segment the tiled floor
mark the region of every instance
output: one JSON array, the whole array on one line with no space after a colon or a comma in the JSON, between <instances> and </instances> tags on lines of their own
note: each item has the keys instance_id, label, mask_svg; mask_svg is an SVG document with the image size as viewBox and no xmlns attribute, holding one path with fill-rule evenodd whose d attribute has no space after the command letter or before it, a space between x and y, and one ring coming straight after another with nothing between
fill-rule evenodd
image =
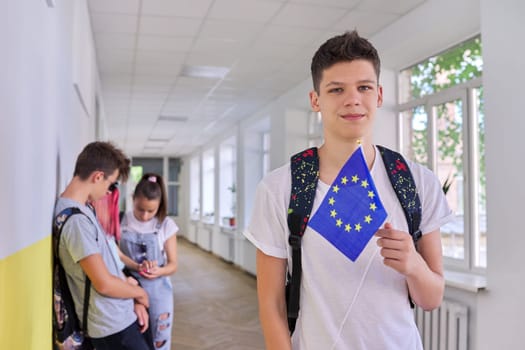
<instances>
[{"instance_id":1,"label":"tiled floor","mask_svg":"<svg viewBox=\"0 0 525 350\"><path fill-rule=\"evenodd\" d=\"M172 343L171 350L253 350L264 349L264 343L259 323L255 279L239 269L211 254L200 249L194 245L183 239L178 239L178 255L179 267L172 279L174 288L174 319Z\"/></svg>"}]
</instances>

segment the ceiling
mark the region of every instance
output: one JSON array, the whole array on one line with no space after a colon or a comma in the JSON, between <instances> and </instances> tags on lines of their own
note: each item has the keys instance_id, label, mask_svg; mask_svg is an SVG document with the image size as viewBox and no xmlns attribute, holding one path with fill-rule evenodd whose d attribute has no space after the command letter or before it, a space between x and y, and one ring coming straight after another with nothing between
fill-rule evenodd
<instances>
[{"instance_id":1,"label":"ceiling","mask_svg":"<svg viewBox=\"0 0 525 350\"><path fill-rule=\"evenodd\" d=\"M313 53L328 37L356 28L364 37L370 37L426 0L88 0L102 90L102 101L106 120L108 137L132 155L161 155L184 156L233 127L238 121L251 115L287 91L309 78L309 65ZM305 109L309 105L305 95Z\"/></svg>"}]
</instances>

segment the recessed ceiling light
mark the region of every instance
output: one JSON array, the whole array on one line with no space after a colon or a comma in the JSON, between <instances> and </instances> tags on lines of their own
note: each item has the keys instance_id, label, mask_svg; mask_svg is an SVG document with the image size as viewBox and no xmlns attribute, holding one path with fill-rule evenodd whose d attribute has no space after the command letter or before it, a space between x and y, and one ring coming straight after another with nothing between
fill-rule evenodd
<instances>
[{"instance_id":1,"label":"recessed ceiling light","mask_svg":"<svg viewBox=\"0 0 525 350\"><path fill-rule=\"evenodd\" d=\"M158 143L164 142L168 142L172 140L169 138L148 138L147 142L160 142Z\"/></svg>"},{"instance_id":2,"label":"recessed ceiling light","mask_svg":"<svg viewBox=\"0 0 525 350\"><path fill-rule=\"evenodd\" d=\"M185 122L189 119L188 118L187 116L169 115L159 115L158 121L180 122Z\"/></svg>"},{"instance_id":3,"label":"recessed ceiling light","mask_svg":"<svg viewBox=\"0 0 525 350\"><path fill-rule=\"evenodd\" d=\"M147 148L161 148L166 146L167 142L168 141L155 141L147 140L144 147Z\"/></svg>"},{"instance_id":4,"label":"recessed ceiling light","mask_svg":"<svg viewBox=\"0 0 525 350\"><path fill-rule=\"evenodd\" d=\"M150 146L146 146L142 149L146 152L158 152L162 150L164 148L162 147L156 147Z\"/></svg>"},{"instance_id":5,"label":"recessed ceiling light","mask_svg":"<svg viewBox=\"0 0 525 350\"><path fill-rule=\"evenodd\" d=\"M221 79L225 77L229 73L230 69L226 67L206 66L191 66L185 65L181 71L180 76L188 77L209 78Z\"/></svg>"}]
</instances>

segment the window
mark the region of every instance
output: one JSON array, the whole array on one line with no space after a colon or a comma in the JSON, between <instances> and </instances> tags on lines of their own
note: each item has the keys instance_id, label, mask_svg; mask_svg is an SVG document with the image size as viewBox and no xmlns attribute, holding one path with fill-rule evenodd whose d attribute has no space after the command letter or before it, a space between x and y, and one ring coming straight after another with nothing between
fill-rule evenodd
<instances>
[{"instance_id":1,"label":"window","mask_svg":"<svg viewBox=\"0 0 525 350\"><path fill-rule=\"evenodd\" d=\"M220 166L220 189L219 193L220 199L220 209L221 225L233 227L236 226L236 209L237 196L236 191L237 187L236 182L236 173L237 169L236 158L236 137L232 137L221 143L220 148L219 160Z\"/></svg>"},{"instance_id":2,"label":"window","mask_svg":"<svg viewBox=\"0 0 525 350\"><path fill-rule=\"evenodd\" d=\"M256 189L260 180L270 169L270 159L271 145L270 136L271 124L270 117L267 116L243 129L240 135L238 151L243 161L236 165L242 167L239 171L243 174L241 182L237 182L237 197L242 200L243 204L242 210L237 210L237 218L242 220L237 221L237 226L240 221L245 222L249 222L253 208L252 208L255 198Z\"/></svg>"},{"instance_id":3,"label":"window","mask_svg":"<svg viewBox=\"0 0 525 350\"><path fill-rule=\"evenodd\" d=\"M163 158L153 158L137 157L133 157L132 159L132 163L133 167L138 166L142 167L142 171L138 180L136 181L140 180L140 177L145 173L151 172L156 173L162 175L163 173Z\"/></svg>"},{"instance_id":4,"label":"window","mask_svg":"<svg viewBox=\"0 0 525 350\"><path fill-rule=\"evenodd\" d=\"M310 112L308 116L309 122L308 120L309 125L308 134L308 147L318 147L322 145L323 141L322 117L320 112Z\"/></svg>"},{"instance_id":5,"label":"window","mask_svg":"<svg viewBox=\"0 0 525 350\"><path fill-rule=\"evenodd\" d=\"M146 173L151 172L159 174L163 174L163 159L159 157L154 158L140 157L133 157L131 162L132 166L130 170L130 175L128 180L126 184L126 192L122 192L128 194L128 196L121 196L124 205L120 208L128 210L132 208L131 195L134 191L136 186L142 177Z\"/></svg>"},{"instance_id":6,"label":"window","mask_svg":"<svg viewBox=\"0 0 525 350\"><path fill-rule=\"evenodd\" d=\"M202 189L202 209L203 213L202 220L207 223L214 223L215 217L215 171L215 163L214 148L204 151L202 157L202 174L203 178Z\"/></svg>"},{"instance_id":7,"label":"window","mask_svg":"<svg viewBox=\"0 0 525 350\"><path fill-rule=\"evenodd\" d=\"M455 215L453 222L442 227L443 252L446 264L461 267L469 270L486 267L486 211L485 198L484 129L481 43L480 37L476 37L453 48L402 71L399 76L399 99L400 147L407 157L432 169L440 180L448 202Z\"/></svg>"},{"instance_id":8,"label":"window","mask_svg":"<svg viewBox=\"0 0 525 350\"><path fill-rule=\"evenodd\" d=\"M404 133L401 135L401 139L405 142L402 146L406 156L415 161L428 167L428 119L424 106L416 106L408 110L403 111L400 113L401 123L403 127L399 129Z\"/></svg>"},{"instance_id":9,"label":"window","mask_svg":"<svg viewBox=\"0 0 525 350\"><path fill-rule=\"evenodd\" d=\"M174 216L178 216L179 191L180 187L179 177L181 168L181 162L179 158L168 158L168 162L167 189L167 199L168 201L167 205L168 215Z\"/></svg>"},{"instance_id":10,"label":"window","mask_svg":"<svg viewBox=\"0 0 525 350\"><path fill-rule=\"evenodd\" d=\"M165 180L167 199L167 214L173 216L178 216L179 191L180 187L179 179L181 164L180 158L164 158L158 157L154 158L140 157L132 157L132 163L131 174L129 182L130 187L133 191L143 174L150 172L160 174ZM165 167L165 160L167 164Z\"/></svg>"},{"instance_id":11,"label":"window","mask_svg":"<svg viewBox=\"0 0 525 350\"><path fill-rule=\"evenodd\" d=\"M262 173L263 177L266 174L270 171L270 150L271 146L270 137L270 132L266 132L262 133Z\"/></svg>"},{"instance_id":12,"label":"window","mask_svg":"<svg viewBox=\"0 0 525 350\"><path fill-rule=\"evenodd\" d=\"M199 220L201 211L200 194L201 171L200 156L195 156L190 161L190 216L192 220Z\"/></svg>"}]
</instances>

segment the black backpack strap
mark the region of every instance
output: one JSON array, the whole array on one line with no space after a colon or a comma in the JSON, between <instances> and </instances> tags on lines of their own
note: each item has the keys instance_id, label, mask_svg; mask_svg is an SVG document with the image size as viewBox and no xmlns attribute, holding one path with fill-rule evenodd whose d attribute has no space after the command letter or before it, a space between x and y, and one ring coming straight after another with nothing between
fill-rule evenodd
<instances>
[{"instance_id":1,"label":"black backpack strap","mask_svg":"<svg viewBox=\"0 0 525 350\"><path fill-rule=\"evenodd\" d=\"M85 285L84 295L83 316L83 321L81 329L87 336L88 333L88 312L90 300L90 293L91 283L90 279L89 279L86 274Z\"/></svg>"},{"instance_id":2,"label":"black backpack strap","mask_svg":"<svg viewBox=\"0 0 525 350\"><path fill-rule=\"evenodd\" d=\"M401 154L382 146L376 146L379 150L386 168L388 176L395 192L402 207L407 221L409 232L415 244L421 237L420 225L421 221L421 204L413 177L406 161Z\"/></svg>"},{"instance_id":3,"label":"black backpack strap","mask_svg":"<svg viewBox=\"0 0 525 350\"><path fill-rule=\"evenodd\" d=\"M63 289L69 296L72 299L71 293L67 281L65 271L59 259L59 245L63 227L70 217L76 214L83 214L81 210L77 207L68 207L63 210L55 217L53 230L54 238L54 244L53 246L55 263L58 265L60 282ZM87 323L89 302L91 282L86 274L84 294L83 317L83 321L82 326L78 328L87 334ZM76 324L78 324L78 317L72 309Z\"/></svg>"},{"instance_id":4,"label":"black backpack strap","mask_svg":"<svg viewBox=\"0 0 525 350\"><path fill-rule=\"evenodd\" d=\"M292 274L288 276L287 288L286 293L288 322L290 333L294 331L296 321L298 317L300 294L300 285L302 272L301 255L301 240L308 222L314 201L317 183L319 178L319 160L316 147L298 153L291 157L291 193L287 221L290 232L289 241L292 251Z\"/></svg>"},{"instance_id":5,"label":"black backpack strap","mask_svg":"<svg viewBox=\"0 0 525 350\"><path fill-rule=\"evenodd\" d=\"M55 237L54 244L54 254L57 259L59 255L58 249L63 227L70 217L73 215L82 213L78 207L69 207L64 209L60 213L55 216L53 229Z\"/></svg>"}]
</instances>

